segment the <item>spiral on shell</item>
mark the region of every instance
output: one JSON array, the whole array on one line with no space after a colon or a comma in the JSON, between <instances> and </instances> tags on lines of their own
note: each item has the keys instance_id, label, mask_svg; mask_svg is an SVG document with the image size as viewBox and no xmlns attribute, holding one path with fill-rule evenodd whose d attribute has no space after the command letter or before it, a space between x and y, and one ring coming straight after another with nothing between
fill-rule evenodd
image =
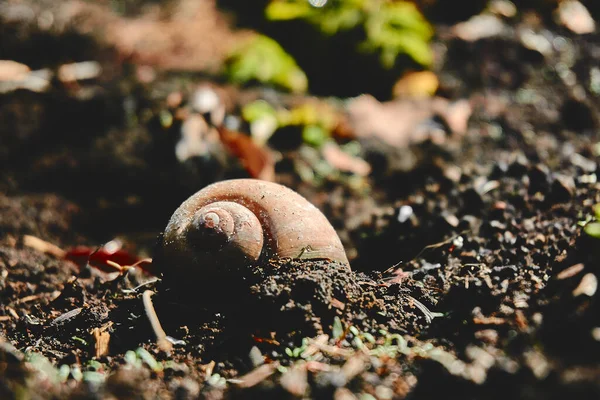
<instances>
[{"instance_id":1,"label":"spiral on shell","mask_svg":"<svg viewBox=\"0 0 600 400\"><path fill-rule=\"evenodd\" d=\"M284 186L270 182L251 179L236 179L215 183L204 188L190 197L175 211L164 232L162 242L163 272L183 278L189 274L217 274L222 271L235 271L268 259L300 259L305 260L324 259L348 265L348 260L342 244L335 230L324 215L312 204L299 194Z\"/></svg>"}]
</instances>

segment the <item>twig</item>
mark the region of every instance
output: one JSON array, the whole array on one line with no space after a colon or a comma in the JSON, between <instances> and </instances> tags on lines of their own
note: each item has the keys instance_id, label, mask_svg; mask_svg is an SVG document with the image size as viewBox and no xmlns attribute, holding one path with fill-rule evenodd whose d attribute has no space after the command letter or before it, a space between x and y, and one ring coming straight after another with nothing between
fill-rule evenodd
<instances>
[{"instance_id":1,"label":"twig","mask_svg":"<svg viewBox=\"0 0 600 400\"><path fill-rule=\"evenodd\" d=\"M59 296L60 296L61 292L59 291L55 291L49 293L47 292L26 296L15 301L14 304L18 304L25 303L37 300L44 297L49 297L54 298L51 300L53 300Z\"/></svg>"},{"instance_id":2,"label":"twig","mask_svg":"<svg viewBox=\"0 0 600 400\"><path fill-rule=\"evenodd\" d=\"M122 289L121 292L125 294L128 294L137 293L139 290L140 289L144 287L160 281L160 279L159 278L155 278L141 284L131 289Z\"/></svg>"},{"instance_id":3,"label":"twig","mask_svg":"<svg viewBox=\"0 0 600 400\"><path fill-rule=\"evenodd\" d=\"M43 253L49 254L61 259L65 257L66 253L64 250L53 244L45 241L37 237L29 235L23 235L23 244L28 247L32 248L39 251Z\"/></svg>"},{"instance_id":4,"label":"twig","mask_svg":"<svg viewBox=\"0 0 600 400\"><path fill-rule=\"evenodd\" d=\"M150 290L146 290L143 294L143 303L145 311L155 335L157 339L158 348L167 353L170 353L173 347L172 343L168 339L166 334L161 325L153 305L151 298L154 292Z\"/></svg>"},{"instance_id":5,"label":"twig","mask_svg":"<svg viewBox=\"0 0 600 400\"><path fill-rule=\"evenodd\" d=\"M406 295L414 304L424 315L427 322L427 323L431 323L431 322L434 318L444 315L440 313L435 313L431 311L422 303L413 297L409 295Z\"/></svg>"},{"instance_id":6,"label":"twig","mask_svg":"<svg viewBox=\"0 0 600 400\"><path fill-rule=\"evenodd\" d=\"M409 261L416 259L423 254L426 250L437 248L442 246L451 242L455 239L465 234L471 230L467 229L443 241L427 245ZM403 263L403 261L400 261L389 268L382 273L384 274L389 273L396 269L399 265Z\"/></svg>"},{"instance_id":7,"label":"twig","mask_svg":"<svg viewBox=\"0 0 600 400\"><path fill-rule=\"evenodd\" d=\"M146 258L138 261L131 265L121 265L111 260L106 260L106 264L110 266L115 269L122 274L126 273L130 270L138 266L143 263L150 263L152 262L152 258Z\"/></svg>"}]
</instances>

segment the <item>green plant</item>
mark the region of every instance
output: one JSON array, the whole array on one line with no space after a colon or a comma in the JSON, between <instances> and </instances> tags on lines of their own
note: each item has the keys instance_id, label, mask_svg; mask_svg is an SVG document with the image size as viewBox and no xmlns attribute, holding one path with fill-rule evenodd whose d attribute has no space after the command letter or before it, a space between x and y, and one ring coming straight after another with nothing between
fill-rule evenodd
<instances>
[{"instance_id":1,"label":"green plant","mask_svg":"<svg viewBox=\"0 0 600 400\"><path fill-rule=\"evenodd\" d=\"M392 68L399 54L406 54L418 63L424 66L430 65L432 61L432 52L429 46L429 41L433 34L433 29L414 4L406 1L370 0L330 0L321 7L314 7L306 0L273 0L268 5L265 11L266 19L273 21L285 21L301 19L315 26L326 35L330 35L360 27L364 29L366 39L362 42L357 44L357 49L365 52L378 53L382 64L387 68Z\"/></svg>"},{"instance_id":2,"label":"green plant","mask_svg":"<svg viewBox=\"0 0 600 400\"><path fill-rule=\"evenodd\" d=\"M594 218L591 217L581 223L580 224L584 227L584 231L589 235L595 238L600 238L600 203L594 206Z\"/></svg>"},{"instance_id":3,"label":"green plant","mask_svg":"<svg viewBox=\"0 0 600 400\"><path fill-rule=\"evenodd\" d=\"M257 35L233 51L227 59L225 74L231 81L242 84L254 81L275 85L291 91L300 93L306 91L308 83L305 73L299 68L294 59L274 40L264 35Z\"/></svg>"}]
</instances>

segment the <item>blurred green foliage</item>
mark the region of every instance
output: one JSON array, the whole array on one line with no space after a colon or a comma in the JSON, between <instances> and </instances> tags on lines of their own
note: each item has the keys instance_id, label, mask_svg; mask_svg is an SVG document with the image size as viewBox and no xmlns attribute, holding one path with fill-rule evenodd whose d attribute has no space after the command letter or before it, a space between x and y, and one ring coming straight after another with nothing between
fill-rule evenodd
<instances>
[{"instance_id":1,"label":"blurred green foliage","mask_svg":"<svg viewBox=\"0 0 600 400\"><path fill-rule=\"evenodd\" d=\"M597 204L594 208L594 214L595 219L584 223L584 231L589 235L595 238L600 238L600 204Z\"/></svg>"},{"instance_id":2,"label":"blurred green foliage","mask_svg":"<svg viewBox=\"0 0 600 400\"><path fill-rule=\"evenodd\" d=\"M432 52L429 46L429 41L434 33L431 26L413 3L402 1L376 0L329 0L321 7L312 6L307 0L272 0L266 8L265 13L268 20L275 21L304 20L315 26L323 33L327 35L333 35L339 32L357 28L363 26L366 38L363 42L357 44L357 50L367 52L378 53L383 66L387 68L392 68L399 54L406 54L418 63L424 66L430 65L432 61Z\"/></svg>"},{"instance_id":3,"label":"blurred green foliage","mask_svg":"<svg viewBox=\"0 0 600 400\"><path fill-rule=\"evenodd\" d=\"M281 108L276 109L264 100L258 100L245 105L242 109L242 117L251 124L269 119L273 121L272 132L276 129L287 126L298 126L302 127L302 136L304 143L317 148L323 145L330 137L333 130L338 123L338 117L333 109L323 104L313 103L306 103L298 105L290 109Z\"/></svg>"},{"instance_id":4,"label":"blurred green foliage","mask_svg":"<svg viewBox=\"0 0 600 400\"><path fill-rule=\"evenodd\" d=\"M274 40L264 35L258 35L237 48L228 58L226 65L225 73L229 80L242 84L254 81L275 85L293 92L300 93L306 91L308 83L305 73L299 68L294 59Z\"/></svg>"}]
</instances>

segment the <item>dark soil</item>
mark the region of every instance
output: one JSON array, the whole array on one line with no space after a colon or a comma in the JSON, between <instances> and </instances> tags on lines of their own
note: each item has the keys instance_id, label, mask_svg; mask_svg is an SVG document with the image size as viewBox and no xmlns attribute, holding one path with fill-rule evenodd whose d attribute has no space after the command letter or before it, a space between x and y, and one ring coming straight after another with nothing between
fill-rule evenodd
<instances>
[{"instance_id":1,"label":"dark soil","mask_svg":"<svg viewBox=\"0 0 600 400\"><path fill-rule=\"evenodd\" d=\"M374 171L357 186L347 173L312 181L304 180L298 166L311 164L300 142L282 151L275 167L277 181L297 190L324 211L341 236L351 260L351 267L325 261L274 260L248 269L249 273L213 281L180 283L154 279L150 265L120 274L83 259L74 261L27 243L29 234L68 251L85 244L91 253L117 236L133 259L154 255L156 239L174 209L191 193L213 181L247 175L240 161L217 145L208 155L180 163L173 153L184 116L163 127L160 115L185 109L195 86L207 77L157 70L154 81L141 80L135 60L123 61L117 50L78 30L46 30L2 17L0 33L24 29L28 36L0 35L0 56L41 68L79 60L97 59L107 73L93 81L69 86L55 79L45 94L16 89L0 96L0 398L290 398L381 399L400 398L545 399L600 398L600 314L597 287L600 242L582 231L600 201L599 162L598 35L574 35L544 18L535 23L547 24L545 34L562 44L545 55L525 46L518 30L533 27L527 18L511 20L505 35L469 43L453 36L438 13L443 2L436 2L439 95L451 99L467 99L472 111L465 134L455 133L436 115L428 123L444 131L444 141L426 140L398 149L371 138L359 138L362 154ZM223 87L231 100L227 111L236 116L244 103L260 96L285 108L304 99L264 90ZM162 327L175 344L170 352L160 350L141 298L145 290L154 290L153 302ZM27 47L34 35L63 50L35 58L37 50ZM169 105L166 97L176 91L184 98L180 105Z\"/></svg>"}]
</instances>

